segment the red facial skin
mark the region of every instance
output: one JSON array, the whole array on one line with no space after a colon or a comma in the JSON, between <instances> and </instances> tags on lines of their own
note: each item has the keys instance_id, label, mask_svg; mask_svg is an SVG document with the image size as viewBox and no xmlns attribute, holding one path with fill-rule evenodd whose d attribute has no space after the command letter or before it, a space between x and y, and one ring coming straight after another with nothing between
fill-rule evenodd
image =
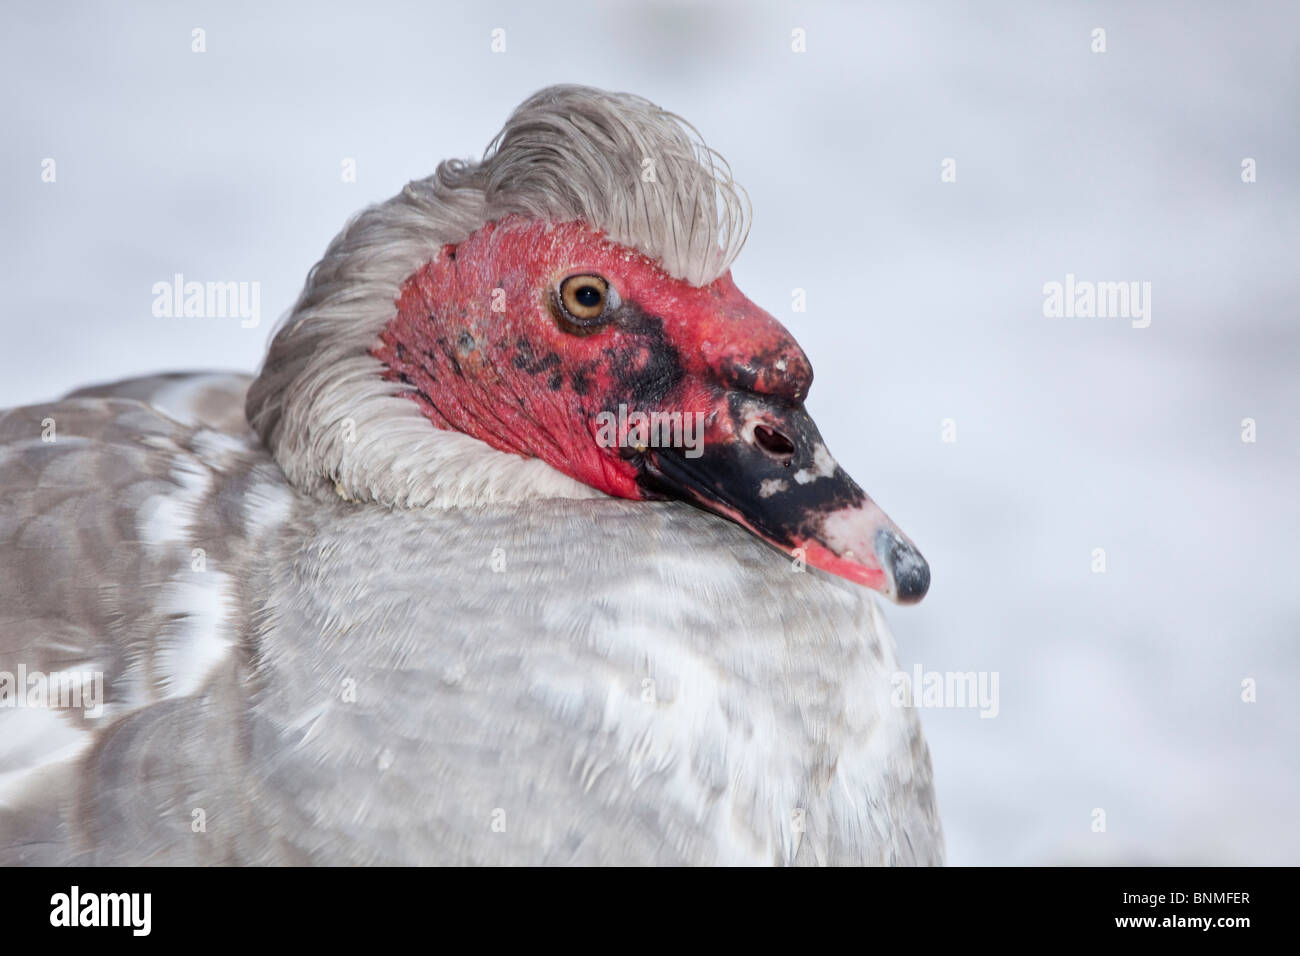
<instances>
[{"instance_id":1,"label":"red facial skin","mask_svg":"<svg viewBox=\"0 0 1300 956\"><path fill-rule=\"evenodd\" d=\"M387 366L386 377L415 387L408 393L436 427L467 433L504 452L535 457L601 492L629 499L680 497L725 516L809 564L881 591L897 601L919 600L930 580L923 560L883 513L831 459L803 405L812 380L811 365L795 341L775 319L741 294L728 272L703 288L669 277L654 261L580 223L551 224L512 216L486 225L456 246L448 245L403 284L394 316L371 351ZM601 413L616 415L621 404L630 412L703 414L701 459L653 447L632 448L625 425L612 442L600 440ZM564 278L586 274L602 276L619 300L598 327L577 329L563 316L557 291ZM797 450L785 458L755 437L760 424ZM903 542L879 554L882 531Z\"/></svg>"},{"instance_id":2,"label":"red facial skin","mask_svg":"<svg viewBox=\"0 0 1300 956\"><path fill-rule=\"evenodd\" d=\"M598 413L619 408L702 412L708 415L707 441L732 440L730 416L716 414L727 390L737 388L797 404L806 396L813 374L806 356L782 325L739 292L728 272L707 286L696 287L667 275L649 258L612 242L582 223L552 224L512 217L488 224L457 246L448 246L404 283L397 302L398 314L384 330L373 353L388 366L390 379L410 381L419 391L413 396L436 425L470 434L500 450L538 458L590 486L620 498L646 498L636 481L637 469L614 448L602 448L595 440ZM664 373L676 379L662 395L653 387L665 358L662 342L616 321L588 336L566 331L554 316L552 302L559 283L568 276L590 273L605 277L624 302L662 320L663 340L676 351Z\"/></svg>"}]
</instances>

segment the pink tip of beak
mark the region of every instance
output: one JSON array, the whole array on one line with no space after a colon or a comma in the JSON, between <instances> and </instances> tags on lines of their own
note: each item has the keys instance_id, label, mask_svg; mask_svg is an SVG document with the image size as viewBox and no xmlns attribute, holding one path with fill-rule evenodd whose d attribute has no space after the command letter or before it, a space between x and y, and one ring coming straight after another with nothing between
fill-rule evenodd
<instances>
[{"instance_id":1,"label":"pink tip of beak","mask_svg":"<svg viewBox=\"0 0 1300 956\"><path fill-rule=\"evenodd\" d=\"M926 595L930 581L929 567L919 551L875 503L868 498L861 505L832 512L826 516L817 539L800 543L811 565L871 588L900 604L916 603Z\"/></svg>"}]
</instances>

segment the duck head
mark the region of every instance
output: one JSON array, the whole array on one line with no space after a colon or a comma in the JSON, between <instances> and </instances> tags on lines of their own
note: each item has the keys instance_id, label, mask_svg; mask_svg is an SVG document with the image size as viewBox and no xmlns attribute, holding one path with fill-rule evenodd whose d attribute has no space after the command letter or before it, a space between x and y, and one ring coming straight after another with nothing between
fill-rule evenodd
<instances>
[{"instance_id":1,"label":"duck head","mask_svg":"<svg viewBox=\"0 0 1300 956\"><path fill-rule=\"evenodd\" d=\"M736 289L729 269L748 232L748 203L726 166L684 120L639 97L576 86L544 88L519 106L479 162L447 161L431 177L409 183L398 195L359 214L331 244L275 338L246 404L248 417L290 480L304 491L407 508L608 495L634 500L679 499L729 519L790 557L906 602L918 601L929 586L929 568L910 541L835 461L803 404L813 381L809 360L785 328Z\"/></svg>"},{"instance_id":2,"label":"duck head","mask_svg":"<svg viewBox=\"0 0 1300 956\"><path fill-rule=\"evenodd\" d=\"M591 488L626 499L679 499L725 517L798 560L871 588L902 604L918 601L929 587L929 568L914 545L835 461L803 404L814 377L807 356L783 326L739 291L728 272L701 286L674 277L639 250L614 242L584 222L550 223L513 215L484 225L462 242L447 245L402 285L395 317L385 326L372 353L436 427L464 433L507 453L539 459Z\"/></svg>"}]
</instances>

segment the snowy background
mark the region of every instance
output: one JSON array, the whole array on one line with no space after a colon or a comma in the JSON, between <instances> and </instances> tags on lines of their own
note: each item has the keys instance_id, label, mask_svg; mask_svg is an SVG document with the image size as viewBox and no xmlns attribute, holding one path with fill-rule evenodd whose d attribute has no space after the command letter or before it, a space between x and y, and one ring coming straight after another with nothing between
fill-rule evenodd
<instances>
[{"instance_id":1,"label":"snowy background","mask_svg":"<svg viewBox=\"0 0 1300 956\"><path fill-rule=\"evenodd\" d=\"M922 606L888 610L903 661L937 671L998 671L1001 713L990 720L969 709L924 711L952 863L1300 863L1298 479L1300 464L1300 7L1288 3L594 5L549 1L523 4L341 3L10 4L0 31L2 290L0 407L52 398L77 385L162 369L256 367L270 327L346 217L452 156L478 155L518 100L549 82L573 81L637 92L687 117L729 161L754 202L755 228L734 270L739 286L793 330L818 371L809 406L838 459L918 543L932 564L935 584ZM263 321L153 318L151 286L179 272L196 279L260 281ZM1151 327L1116 319L1043 317L1043 285L1067 275L1152 283ZM1106 53L1090 52L1093 28L1106 29ZM1257 680L1258 702L1241 702L1243 679ZM1258 441L1242 442L1242 418L1256 419ZM956 159L957 182L939 181L945 157ZM357 183L341 182L341 162L356 159ZM194 27L206 30L206 53L190 52ZM1245 157L1256 159L1258 182L1241 182ZM56 159L57 182L41 182L43 159ZM489 50L494 28L506 30L506 53ZM793 289L807 290L807 312L791 311ZM1091 832L1093 808L1106 810L1106 833ZM1092 573L1093 548L1105 549L1107 572ZM806 53L791 51L793 29L806 30ZM942 420L953 419L957 441L941 441Z\"/></svg>"}]
</instances>

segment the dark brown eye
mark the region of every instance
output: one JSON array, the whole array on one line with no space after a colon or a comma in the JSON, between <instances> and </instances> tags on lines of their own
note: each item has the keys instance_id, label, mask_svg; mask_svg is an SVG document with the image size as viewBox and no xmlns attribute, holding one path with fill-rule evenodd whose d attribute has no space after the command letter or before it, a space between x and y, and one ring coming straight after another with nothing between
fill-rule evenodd
<instances>
[{"instance_id":1,"label":"dark brown eye","mask_svg":"<svg viewBox=\"0 0 1300 956\"><path fill-rule=\"evenodd\" d=\"M600 319L609 302L609 285L605 279L597 275L577 275L566 278L560 285L560 303L565 313L579 324L585 325Z\"/></svg>"}]
</instances>

